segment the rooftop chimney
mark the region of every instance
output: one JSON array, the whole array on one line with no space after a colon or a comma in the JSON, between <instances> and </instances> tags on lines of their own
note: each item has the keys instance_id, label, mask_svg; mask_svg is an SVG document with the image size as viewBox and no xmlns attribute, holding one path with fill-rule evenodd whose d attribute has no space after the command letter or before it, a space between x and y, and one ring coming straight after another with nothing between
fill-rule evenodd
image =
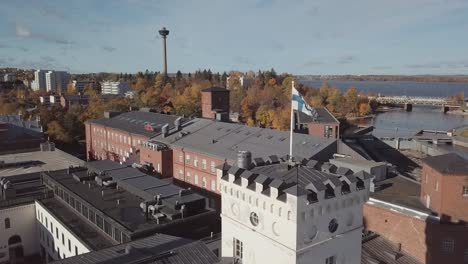
<instances>
[{"instance_id":1,"label":"rooftop chimney","mask_svg":"<svg viewBox=\"0 0 468 264\"><path fill-rule=\"evenodd\" d=\"M251 152L249 151L238 151L237 156L237 165L239 168L246 169L250 169L252 163Z\"/></svg>"},{"instance_id":2,"label":"rooftop chimney","mask_svg":"<svg viewBox=\"0 0 468 264\"><path fill-rule=\"evenodd\" d=\"M161 131L162 137L164 138L168 136L168 129L169 125L167 124L166 124L162 126Z\"/></svg>"},{"instance_id":3,"label":"rooftop chimney","mask_svg":"<svg viewBox=\"0 0 468 264\"><path fill-rule=\"evenodd\" d=\"M175 127L176 131L180 131L181 129L181 123L182 117L178 117L174 122Z\"/></svg>"}]
</instances>

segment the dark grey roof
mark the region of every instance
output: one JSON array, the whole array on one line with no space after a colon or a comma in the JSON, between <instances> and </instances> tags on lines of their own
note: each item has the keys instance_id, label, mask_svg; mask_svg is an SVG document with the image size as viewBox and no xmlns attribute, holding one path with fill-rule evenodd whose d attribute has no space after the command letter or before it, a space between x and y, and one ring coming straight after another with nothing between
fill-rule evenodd
<instances>
[{"instance_id":1,"label":"dark grey roof","mask_svg":"<svg viewBox=\"0 0 468 264\"><path fill-rule=\"evenodd\" d=\"M269 178L274 180L268 185L277 188L282 187L290 188L290 186L297 185L300 191L295 190L293 191L303 193L304 191L312 186L317 190L324 190L326 184L329 183L334 186L341 186L343 178L352 177L347 181L354 182L355 180L355 175L345 175L347 176L333 174L324 172L303 166L290 167L288 163L282 163L276 164L256 167L251 170L254 173L261 174L254 180L263 179L264 182ZM283 182L286 185L282 185Z\"/></svg>"},{"instance_id":2,"label":"dark grey roof","mask_svg":"<svg viewBox=\"0 0 468 264\"><path fill-rule=\"evenodd\" d=\"M362 245L362 253L361 264L422 264L417 259L412 256L407 252L399 251L397 245L386 239L383 237L379 236L364 242Z\"/></svg>"},{"instance_id":3,"label":"dark grey roof","mask_svg":"<svg viewBox=\"0 0 468 264\"><path fill-rule=\"evenodd\" d=\"M67 206L66 206L55 198L48 198L37 202L43 205L46 209L68 229L86 245L93 250L98 250L106 248L112 246L116 244L116 242L112 240L102 233L98 231L89 224L88 221L85 221L72 210Z\"/></svg>"},{"instance_id":4,"label":"dark grey roof","mask_svg":"<svg viewBox=\"0 0 468 264\"><path fill-rule=\"evenodd\" d=\"M395 176L397 177L389 178L380 182L376 186L375 192L371 193L371 197L382 201L394 204L413 209L427 213L431 213L431 210L424 206L420 199L420 191L421 187L420 184L406 178L402 176Z\"/></svg>"},{"instance_id":5,"label":"dark grey roof","mask_svg":"<svg viewBox=\"0 0 468 264\"><path fill-rule=\"evenodd\" d=\"M130 133L140 135L147 137L152 137L157 135L161 133L161 127L166 124L168 124L170 129L174 129L174 121L180 116L172 115L168 115L149 112L135 111L124 113L112 118L106 118L96 119L88 121L90 123L97 124L113 128ZM145 129L145 124L149 124L153 127L153 131ZM187 120L183 119L181 123L183 123Z\"/></svg>"},{"instance_id":6,"label":"dark grey roof","mask_svg":"<svg viewBox=\"0 0 468 264\"><path fill-rule=\"evenodd\" d=\"M89 181L84 184L78 181L71 176L67 174L67 170L47 172L46 175L56 181L107 216L111 218L132 232L151 230L160 230L160 228L164 228L164 224L170 223L174 220L180 218L181 214L178 208L183 204L185 204L189 213L184 213L184 217L188 218L193 215L200 215L211 211L206 208L206 200L203 196L189 192L172 184L147 175L130 178L115 179L119 188L115 189L100 186L94 181ZM159 224L155 219L146 217L140 205L143 201L153 201L158 194L161 194L161 204L166 210L163 214L164 218L160 219ZM112 170L113 173L120 169ZM120 168L124 170L128 170L128 168ZM119 164L114 163L117 168ZM120 200L120 204L116 203Z\"/></svg>"},{"instance_id":7,"label":"dark grey roof","mask_svg":"<svg viewBox=\"0 0 468 264\"><path fill-rule=\"evenodd\" d=\"M107 174L111 177L116 181L119 180L123 180L137 177L146 176L146 174L135 168L129 167L124 167L122 168L108 171Z\"/></svg>"},{"instance_id":8,"label":"dark grey roof","mask_svg":"<svg viewBox=\"0 0 468 264\"><path fill-rule=\"evenodd\" d=\"M325 108L314 108L316 111L318 115L315 121L313 117L306 114L302 112L296 112L298 113L297 118L298 116L298 123L304 124L311 123L339 123L339 121Z\"/></svg>"},{"instance_id":9,"label":"dark grey roof","mask_svg":"<svg viewBox=\"0 0 468 264\"><path fill-rule=\"evenodd\" d=\"M113 161L109 160L101 160L97 161L86 162L86 167L91 171L97 173L101 173L110 172L110 171L124 168L128 167L126 165L122 165Z\"/></svg>"},{"instance_id":10,"label":"dark grey roof","mask_svg":"<svg viewBox=\"0 0 468 264\"><path fill-rule=\"evenodd\" d=\"M175 147L183 148L222 159L226 159L233 163L237 161L237 152L241 150L250 151L253 157L267 157L271 155L275 155L281 157L289 153L289 132L271 129L245 126L241 124L227 123L204 119L190 120L191 124L184 127L185 136L181 136L177 132L165 138L157 135L157 140ZM295 156L300 156L309 159L313 157L323 150L336 142L336 139L325 139L304 134L294 133L293 150Z\"/></svg>"},{"instance_id":11,"label":"dark grey roof","mask_svg":"<svg viewBox=\"0 0 468 264\"><path fill-rule=\"evenodd\" d=\"M423 161L425 163L429 166L442 173L447 174L464 175L468 175L468 161L463 158L457 154L453 153L449 153L443 155L426 157Z\"/></svg>"},{"instance_id":12,"label":"dark grey roof","mask_svg":"<svg viewBox=\"0 0 468 264\"><path fill-rule=\"evenodd\" d=\"M228 92L230 91L225 88L221 87L211 87L209 88L203 89L202 92Z\"/></svg>"},{"instance_id":13,"label":"dark grey roof","mask_svg":"<svg viewBox=\"0 0 468 264\"><path fill-rule=\"evenodd\" d=\"M197 241L192 241L182 238L160 234L125 244L123 244L98 251L88 253L54 262L52 263L73 264L89 264L93 263L110 264L130 264L135 263L144 264L148 263L155 264L212 264L218 261L216 256L207 247L203 242ZM127 254L125 249L129 249Z\"/></svg>"}]
</instances>

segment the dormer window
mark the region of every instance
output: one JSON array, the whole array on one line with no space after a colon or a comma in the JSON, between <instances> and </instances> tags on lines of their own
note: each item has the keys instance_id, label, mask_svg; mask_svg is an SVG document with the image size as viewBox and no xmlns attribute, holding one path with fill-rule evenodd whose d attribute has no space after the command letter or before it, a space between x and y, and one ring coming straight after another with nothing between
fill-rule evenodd
<instances>
[{"instance_id":1,"label":"dormer window","mask_svg":"<svg viewBox=\"0 0 468 264\"><path fill-rule=\"evenodd\" d=\"M310 204L314 203L318 201L317 195L316 193L312 191L308 191L307 196L307 200L309 205Z\"/></svg>"},{"instance_id":2,"label":"dormer window","mask_svg":"<svg viewBox=\"0 0 468 264\"><path fill-rule=\"evenodd\" d=\"M328 199L333 198L335 197L335 193L333 187L329 184L327 184L326 187L325 194L325 198Z\"/></svg>"},{"instance_id":3,"label":"dormer window","mask_svg":"<svg viewBox=\"0 0 468 264\"><path fill-rule=\"evenodd\" d=\"M359 178L357 178L357 185L356 183L357 190L361 190L365 189L364 181Z\"/></svg>"},{"instance_id":4,"label":"dormer window","mask_svg":"<svg viewBox=\"0 0 468 264\"><path fill-rule=\"evenodd\" d=\"M341 193L343 194L347 194L351 192L350 189L350 185L345 181L342 182Z\"/></svg>"}]
</instances>

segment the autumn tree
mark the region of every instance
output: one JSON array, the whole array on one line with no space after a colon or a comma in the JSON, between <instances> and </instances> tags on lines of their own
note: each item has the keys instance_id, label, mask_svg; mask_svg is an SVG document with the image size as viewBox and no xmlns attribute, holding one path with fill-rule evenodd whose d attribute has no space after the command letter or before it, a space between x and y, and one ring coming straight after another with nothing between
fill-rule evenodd
<instances>
[{"instance_id":1,"label":"autumn tree","mask_svg":"<svg viewBox=\"0 0 468 264\"><path fill-rule=\"evenodd\" d=\"M357 101L359 100L358 96L358 92L356 87L353 86L349 88L344 95L345 103L346 101L345 110L348 112L352 113L356 113L357 111L359 102Z\"/></svg>"},{"instance_id":2,"label":"autumn tree","mask_svg":"<svg viewBox=\"0 0 468 264\"><path fill-rule=\"evenodd\" d=\"M61 141L66 143L70 143L71 142L71 138L69 136L66 131L58 121L53 121L48 124L47 134L53 139Z\"/></svg>"}]
</instances>

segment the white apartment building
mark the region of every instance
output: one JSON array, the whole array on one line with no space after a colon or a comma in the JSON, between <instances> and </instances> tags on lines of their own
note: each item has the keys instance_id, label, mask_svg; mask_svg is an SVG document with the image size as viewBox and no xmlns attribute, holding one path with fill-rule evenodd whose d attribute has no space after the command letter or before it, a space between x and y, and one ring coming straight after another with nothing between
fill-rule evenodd
<instances>
[{"instance_id":1,"label":"white apartment building","mask_svg":"<svg viewBox=\"0 0 468 264\"><path fill-rule=\"evenodd\" d=\"M31 88L34 90L46 90L46 75L45 77L46 71L44 70L36 70L34 74L34 80L31 85Z\"/></svg>"},{"instance_id":2,"label":"white apartment building","mask_svg":"<svg viewBox=\"0 0 468 264\"><path fill-rule=\"evenodd\" d=\"M57 87L56 80L56 76L54 71L49 71L45 74L46 84L46 91L50 92L52 91L56 91Z\"/></svg>"},{"instance_id":3,"label":"white apartment building","mask_svg":"<svg viewBox=\"0 0 468 264\"><path fill-rule=\"evenodd\" d=\"M371 176L365 172L361 172L346 176L333 174L303 165L291 166L275 157L259 162L255 164L269 164L252 168L249 155L245 155L244 159L240 157L238 166L230 167L226 165L217 170L217 174L222 201L221 215L222 219L222 263L262 264L260 263L279 264L309 263L318 264L361 264L361 244L363 224L363 205L369 198L369 188Z\"/></svg>"},{"instance_id":4,"label":"white apartment building","mask_svg":"<svg viewBox=\"0 0 468 264\"><path fill-rule=\"evenodd\" d=\"M101 93L104 94L124 95L127 91L130 91L130 84L127 82L116 82L106 81L101 83Z\"/></svg>"},{"instance_id":5,"label":"white apartment building","mask_svg":"<svg viewBox=\"0 0 468 264\"><path fill-rule=\"evenodd\" d=\"M16 81L16 74L14 73L6 73L5 75L4 73L3 80L3 81L7 82L11 82Z\"/></svg>"},{"instance_id":6,"label":"white apartment building","mask_svg":"<svg viewBox=\"0 0 468 264\"><path fill-rule=\"evenodd\" d=\"M46 90L49 92L54 92L60 94L66 91L69 79L69 75L67 72L61 71L48 71L45 75L46 86Z\"/></svg>"}]
</instances>

